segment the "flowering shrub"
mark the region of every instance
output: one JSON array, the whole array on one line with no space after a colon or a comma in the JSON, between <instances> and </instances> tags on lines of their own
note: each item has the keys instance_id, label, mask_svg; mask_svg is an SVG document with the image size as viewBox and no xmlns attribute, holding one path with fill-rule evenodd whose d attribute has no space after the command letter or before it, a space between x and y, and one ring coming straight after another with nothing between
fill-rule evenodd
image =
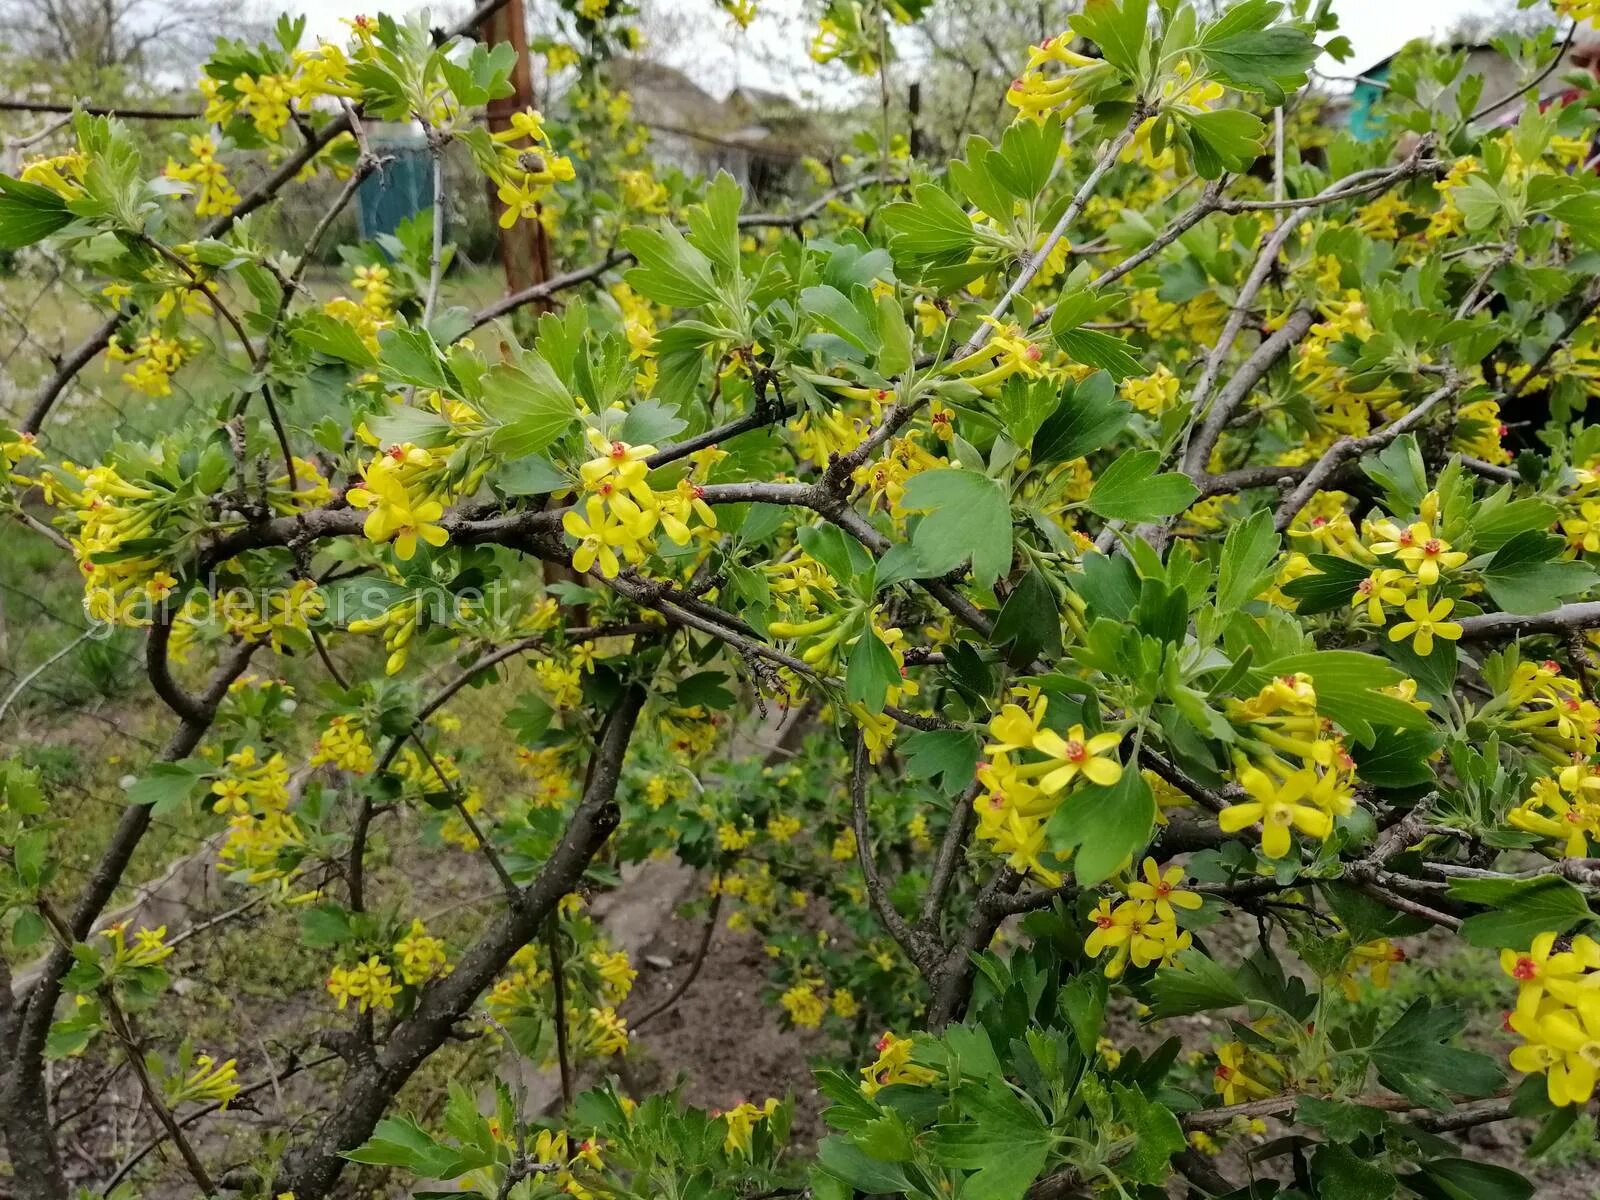
<instances>
[{"instance_id":1,"label":"flowering shrub","mask_svg":"<svg viewBox=\"0 0 1600 1200\"><path fill-rule=\"evenodd\" d=\"M358 19L346 44L309 44L288 20L265 45L221 44L202 76L206 126L147 163L118 120L77 114L62 146L0 181L0 247L48 242L93 281L104 322L1 435L7 513L73 558L92 620L143 631L150 686L175 723L167 747L129 781L123 815L86 882L67 884L51 840L71 810L17 762L0 772L0 894L11 948L0 1010L0 1118L14 1178L51 1200L71 1194L44 1073L47 1060L107 1053L128 1063L153 1124L201 1192L321 1200L353 1161L490 1197L1158 1195L1176 1171L1195 1194L1528 1197L1533 1185L1442 1135L1513 1115L1542 1122L1534 1150L1549 1146L1592 1099L1600 1069L1600 961L1588 898L1599 881L1600 434L1584 413L1600 386L1600 182L1592 169L1599 96L1581 75L1560 104L1536 102L1571 22L1594 8L1561 0L1551 30L1505 43L1525 83L1489 105L1459 55L1409 50L1392 71L1376 142L1330 132L1268 148L1337 24L1327 5L1239 0L1209 20L1177 0L1090 0L1058 35L1018 54L1010 126L943 165L915 160L887 118L793 211L756 212L733 179L656 174L624 94L606 90L583 57L632 43L619 5L578 0L540 45L549 71L577 70L569 121L522 111L492 134L478 118L510 90L511 55L406 21ZM211 832L231 887L295 912L325 971L318 1028L336 1062L315 1110L266 1127L249 1166L227 1171L186 1128L239 1098L239 1047L150 1046L138 1023L168 989L169 934L101 920L157 816ZM586 908L619 866L668 855L702 871L705 918L763 943L773 1010L826 1036L839 1065L816 1070L829 1131L812 1157L788 1146L789 1102L741 1096L718 1114L602 1081L629 1048L633 965ZM541 222L563 262L550 281L477 312L456 305L441 214L344 253L344 280L327 299L305 286L307 261L376 161L367 122L419 122L435 166L459 146L493 187L501 226ZM77 464L51 450L56 402L102 351L126 387L160 402L198 376L208 415ZM1422 999L1387 1015L1375 1000L1421 948L1459 942L1501 953L1509 1058L1459 1043L1461 1014ZM371 870L396 815L412 814L438 851L482 860L497 911L460 937ZM505 1083L488 1103L457 1081L442 1114L407 1116L401 1089L449 1040L479 1036L562 1072L565 1104L543 1118ZM829 3L812 57L873 75L921 4ZM267 245L251 214L318 171L342 184L306 246ZM501 729L471 728L449 709L465 689L515 679ZM520 787L486 786L482 755L514 746Z\"/></svg>"}]
</instances>

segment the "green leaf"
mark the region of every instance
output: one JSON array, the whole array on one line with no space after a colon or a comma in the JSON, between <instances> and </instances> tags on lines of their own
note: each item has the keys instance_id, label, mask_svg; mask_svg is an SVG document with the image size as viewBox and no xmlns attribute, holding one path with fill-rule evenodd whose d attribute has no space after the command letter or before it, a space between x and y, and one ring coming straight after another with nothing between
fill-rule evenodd
<instances>
[{"instance_id":1,"label":"green leaf","mask_svg":"<svg viewBox=\"0 0 1600 1200\"><path fill-rule=\"evenodd\" d=\"M1177 472L1157 473L1162 455L1157 450L1132 450L1125 453L1103 471L1093 486L1087 501L1088 509L1103 517L1131 522L1149 521L1177 514L1188 508L1200 494L1194 482Z\"/></svg>"},{"instance_id":2,"label":"green leaf","mask_svg":"<svg viewBox=\"0 0 1600 1200\"><path fill-rule=\"evenodd\" d=\"M524 356L524 367L498 363L483 375L481 407L485 416L499 426L490 436L489 446L497 452L515 459L540 454L562 436L577 421L577 407L571 395L542 358L532 354Z\"/></svg>"},{"instance_id":3,"label":"green leaf","mask_svg":"<svg viewBox=\"0 0 1600 1200\"><path fill-rule=\"evenodd\" d=\"M1219 562L1216 590L1216 606L1223 613L1232 612L1261 594L1271 583L1275 575L1274 566L1282 541L1273 527L1271 512L1263 508L1244 521L1231 526L1225 538Z\"/></svg>"},{"instance_id":4,"label":"green leaf","mask_svg":"<svg viewBox=\"0 0 1600 1200\"><path fill-rule=\"evenodd\" d=\"M518 696L516 705L508 711L502 719L502 724L514 734L519 742L528 746L534 745L550 727L554 714L552 706L536 693L530 692Z\"/></svg>"},{"instance_id":5,"label":"green leaf","mask_svg":"<svg viewBox=\"0 0 1600 1200\"><path fill-rule=\"evenodd\" d=\"M357 331L350 325L323 312L309 312L297 317L290 331L293 340L325 355L364 369L370 368L378 362Z\"/></svg>"},{"instance_id":6,"label":"green leaf","mask_svg":"<svg viewBox=\"0 0 1600 1200\"><path fill-rule=\"evenodd\" d=\"M1017 375L1006 380L993 404L994 414L1000 421L1008 437L1020 448L1029 449L1042 425L1056 410L1062 400L1055 384L1049 380L1029 381Z\"/></svg>"},{"instance_id":7,"label":"green leaf","mask_svg":"<svg viewBox=\"0 0 1600 1200\"><path fill-rule=\"evenodd\" d=\"M934 1160L942 1165L976 1172L961 1189L966 1200L1019 1200L1044 1167L1054 1138L1033 1107L1021 1100L1002 1080L991 1080L982 1085L965 1084L957 1092L967 1123L935 1125L926 1135L925 1143Z\"/></svg>"},{"instance_id":8,"label":"green leaf","mask_svg":"<svg viewBox=\"0 0 1600 1200\"><path fill-rule=\"evenodd\" d=\"M1125 340L1103 331L1080 328L1058 332L1053 335L1058 345L1075 361L1105 370L1117 381L1143 374L1144 368Z\"/></svg>"},{"instance_id":9,"label":"green leaf","mask_svg":"<svg viewBox=\"0 0 1600 1200\"><path fill-rule=\"evenodd\" d=\"M10 930L10 940L15 949L24 950L38 944L46 935L48 928L42 916L34 909L21 909L17 911Z\"/></svg>"},{"instance_id":10,"label":"green leaf","mask_svg":"<svg viewBox=\"0 0 1600 1200\"><path fill-rule=\"evenodd\" d=\"M902 1170L894 1164L879 1162L871 1158L852 1142L842 1137L827 1137L818 1146L818 1162L821 1169L859 1192L869 1195L900 1195L912 1187Z\"/></svg>"},{"instance_id":11,"label":"green leaf","mask_svg":"<svg viewBox=\"0 0 1600 1200\"><path fill-rule=\"evenodd\" d=\"M1082 11L1068 21L1073 32L1096 43L1105 59L1129 76L1139 76L1149 34L1148 19L1148 0L1088 0Z\"/></svg>"},{"instance_id":12,"label":"green leaf","mask_svg":"<svg viewBox=\"0 0 1600 1200\"><path fill-rule=\"evenodd\" d=\"M425 448L437 447L450 437L452 427L447 419L429 410L396 404L368 417L365 423L369 432L382 445L395 445L409 442Z\"/></svg>"},{"instance_id":13,"label":"green leaf","mask_svg":"<svg viewBox=\"0 0 1600 1200\"><path fill-rule=\"evenodd\" d=\"M947 795L956 795L970 782L979 757L981 742L975 733L956 730L917 731L901 739L898 750L905 756L905 772L912 778L940 782L941 790Z\"/></svg>"},{"instance_id":14,"label":"green leaf","mask_svg":"<svg viewBox=\"0 0 1600 1200\"><path fill-rule=\"evenodd\" d=\"M573 481L547 458L536 454L522 457L504 467L492 479L503 493L509 496L541 495L574 487Z\"/></svg>"},{"instance_id":15,"label":"green leaf","mask_svg":"<svg viewBox=\"0 0 1600 1200\"><path fill-rule=\"evenodd\" d=\"M1354 744L1349 748L1357 766L1357 776L1364 783L1383 788L1400 788L1413 787L1432 782L1437 776L1428 759L1443 745L1444 735L1432 729L1397 729L1384 727L1376 730L1371 745Z\"/></svg>"},{"instance_id":16,"label":"green leaf","mask_svg":"<svg viewBox=\"0 0 1600 1200\"><path fill-rule=\"evenodd\" d=\"M1160 1019L1240 1006L1247 1002L1247 996L1232 974L1199 950L1190 949L1178 955L1178 967L1161 967L1149 985L1152 998L1152 1017Z\"/></svg>"},{"instance_id":17,"label":"green leaf","mask_svg":"<svg viewBox=\"0 0 1600 1200\"><path fill-rule=\"evenodd\" d=\"M687 422L682 419L676 405L665 404L659 399L651 397L634 404L616 432L616 436L631 445L659 444L687 429Z\"/></svg>"},{"instance_id":18,"label":"green leaf","mask_svg":"<svg viewBox=\"0 0 1600 1200\"><path fill-rule=\"evenodd\" d=\"M1261 677L1293 675L1304 671L1313 678L1319 712L1335 721L1360 742L1371 745L1374 737L1373 725L1388 725L1402 728L1429 729L1428 716L1406 702L1380 691L1404 679L1403 673L1387 661L1370 654L1346 650L1311 651L1281 658L1260 668Z\"/></svg>"},{"instance_id":19,"label":"green leaf","mask_svg":"<svg viewBox=\"0 0 1600 1200\"><path fill-rule=\"evenodd\" d=\"M882 343L878 333L876 315L872 308L859 308L851 299L834 287L822 285L804 289L800 294L800 308L823 328L868 355L876 354ZM866 289L859 289L858 294L866 296Z\"/></svg>"},{"instance_id":20,"label":"green leaf","mask_svg":"<svg viewBox=\"0 0 1600 1200\"><path fill-rule=\"evenodd\" d=\"M1033 458L1036 463L1066 462L1088 455L1110 444L1123 431L1132 407L1115 397L1115 384L1108 373L1098 372L1065 393L1055 410L1040 426L1033 445Z\"/></svg>"},{"instance_id":21,"label":"green leaf","mask_svg":"<svg viewBox=\"0 0 1600 1200\"><path fill-rule=\"evenodd\" d=\"M906 485L902 507L928 513L918 523L911 539L926 576L939 576L953 570L970 558L974 584L986 588L1010 568L1012 556L1012 524L1008 500L996 482L972 470L945 468L915 474Z\"/></svg>"},{"instance_id":22,"label":"green leaf","mask_svg":"<svg viewBox=\"0 0 1600 1200\"><path fill-rule=\"evenodd\" d=\"M153 815L161 815L180 809L190 797L209 766L199 759L185 759L169 763L153 763L144 776L127 789L126 796L130 804L152 806Z\"/></svg>"},{"instance_id":23,"label":"green leaf","mask_svg":"<svg viewBox=\"0 0 1600 1200\"><path fill-rule=\"evenodd\" d=\"M1073 853L1073 876L1081 887L1092 887L1111 877L1150 843L1157 808L1151 788L1138 768L1125 766L1118 781L1108 787L1089 784L1074 791L1061 802L1046 827L1047 843L1059 854Z\"/></svg>"},{"instance_id":24,"label":"green leaf","mask_svg":"<svg viewBox=\"0 0 1600 1200\"><path fill-rule=\"evenodd\" d=\"M732 707L736 701L734 693L724 686L728 679L727 675L720 671L704 671L687 676L678 683L676 690L676 702L682 706L702 705L713 709L724 710Z\"/></svg>"},{"instance_id":25,"label":"green leaf","mask_svg":"<svg viewBox=\"0 0 1600 1200\"><path fill-rule=\"evenodd\" d=\"M870 627L858 639L850 654L845 674L845 693L847 702L863 704L872 714L880 713L884 707L888 688L901 682L898 665L892 653Z\"/></svg>"},{"instance_id":26,"label":"green leaf","mask_svg":"<svg viewBox=\"0 0 1600 1200\"><path fill-rule=\"evenodd\" d=\"M1562 547L1561 539L1539 531L1529 531L1515 534L1499 548L1483 571L1484 583L1495 603L1504 611L1520 614L1536 614L1555 608L1567 598L1593 589L1600 580L1600 574L1584 563L1553 561Z\"/></svg>"},{"instance_id":27,"label":"green leaf","mask_svg":"<svg viewBox=\"0 0 1600 1200\"><path fill-rule=\"evenodd\" d=\"M1208 75L1237 89L1261 93L1271 107L1284 103L1286 92L1307 82L1307 72L1320 52L1313 40L1300 28L1287 25L1270 26L1284 6L1276 0L1242 0L1202 31L1198 47Z\"/></svg>"},{"instance_id":28,"label":"green leaf","mask_svg":"<svg viewBox=\"0 0 1600 1200\"><path fill-rule=\"evenodd\" d=\"M916 189L914 201L890 204L878 212L877 222L893 234L891 248L895 256L950 265L966 261L975 242L972 223L960 205L947 193L933 184L923 184Z\"/></svg>"},{"instance_id":29,"label":"green leaf","mask_svg":"<svg viewBox=\"0 0 1600 1200\"><path fill-rule=\"evenodd\" d=\"M1191 136L1195 171L1204 179L1216 179L1226 171L1241 172L1247 171L1261 154L1265 128L1261 120L1254 115L1241 109L1218 109L1185 113L1182 119Z\"/></svg>"},{"instance_id":30,"label":"green leaf","mask_svg":"<svg viewBox=\"0 0 1600 1200\"><path fill-rule=\"evenodd\" d=\"M1171 1157L1184 1150L1188 1144L1177 1118L1168 1108L1147 1098L1137 1090L1116 1083L1111 1090L1120 1119L1130 1127L1133 1139L1132 1149L1116 1164L1117 1175L1125 1179L1152 1186L1162 1183L1170 1172Z\"/></svg>"},{"instance_id":31,"label":"green leaf","mask_svg":"<svg viewBox=\"0 0 1600 1200\"><path fill-rule=\"evenodd\" d=\"M1458 1158L1441 1158L1424 1164L1420 1173L1404 1178L1407 1186L1428 1200L1528 1200L1536 1193L1535 1185L1518 1173L1502 1166Z\"/></svg>"},{"instance_id":32,"label":"green leaf","mask_svg":"<svg viewBox=\"0 0 1600 1200\"><path fill-rule=\"evenodd\" d=\"M390 1117L379 1122L371 1138L357 1149L343 1153L342 1157L354 1162L375 1165L402 1167L418 1175L442 1179L451 1179L471 1169L473 1164L463 1161L463 1156L455 1150L438 1143L410 1117Z\"/></svg>"},{"instance_id":33,"label":"green leaf","mask_svg":"<svg viewBox=\"0 0 1600 1200\"><path fill-rule=\"evenodd\" d=\"M1530 945L1534 937L1543 932L1563 933L1593 916L1582 892L1569 881L1552 874L1525 879L1452 879L1447 895L1452 898L1486 906L1490 911L1469 917L1462 923L1461 934L1470 944L1495 949L1504 948L1521 949Z\"/></svg>"},{"instance_id":34,"label":"green leaf","mask_svg":"<svg viewBox=\"0 0 1600 1200\"><path fill-rule=\"evenodd\" d=\"M1368 578L1371 568L1336 556L1312 553L1307 559L1317 572L1289 581L1282 589L1284 594L1297 601L1297 613L1309 616L1350 606L1362 581Z\"/></svg>"},{"instance_id":35,"label":"green leaf","mask_svg":"<svg viewBox=\"0 0 1600 1200\"><path fill-rule=\"evenodd\" d=\"M389 380L429 389L455 393L455 386L445 373L439 349L427 331L403 327L396 327L379 333L380 350L378 360L383 375Z\"/></svg>"},{"instance_id":36,"label":"green leaf","mask_svg":"<svg viewBox=\"0 0 1600 1200\"><path fill-rule=\"evenodd\" d=\"M1015 121L1004 131L997 154L987 158L987 167L1010 193L1024 200L1032 200L1040 194L1052 178L1062 142L1062 117L1053 113L1043 122ZM985 212L991 216L998 215L986 207Z\"/></svg>"},{"instance_id":37,"label":"green leaf","mask_svg":"<svg viewBox=\"0 0 1600 1200\"><path fill-rule=\"evenodd\" d=\"M1072 1028L1080 1051L1086 1056L1094 1055L1104 1023L1109 992L1109 983L1101 970L1087 968L1066 982L1059 993L1058 1006Z\"/></svg>"},{"instance_id":38,"label":"green leaf","mask_svg":"<svg viewBox=\"0 0 1600 1200\"><path fill-rule=\"evenodd\" d=\"M300 916L302 939L306 946L317 948L337 945L350 940L354 935L348 911L336 903L325 903L303 910Z\"/></svg>"},{"instance_id":39,"label":"green leaf","mask_svg":"<svg viewBox=\"0 0 1600 1200\"><path fill-rule=\"evenodd\" d=\"M1015 668L1022 669L1040 657L1055 658L1062 652L1061 617L1054 591L1040 569L1034 566L1023 578L1007 598L994 625L991 641L996 647L1008 647L1007 662Z\"/></svg>"},{"instance_id":40,"label":"green leaf","mask_svg":"<svg viewBox=\"0 0 1600 1200\"><path fill-rule=\"evenodd\" d=\"M719 170L715 178L703 193L703 203L692 206L686 211L686 219L691 231L690 239L694 245L730 275L738 270L740 261L738 216L743 197L742 189L727 170Z\"/></svg>"},{"instance_id":41,"label":"green leaf","mask_svg":"<svg viewBox=\"0 0 1600 1200\"><path fill-rule=\"evenodd\" d=\"M41 240L71 223L74 218L61 197L48 188L0 174L0 249L10 250L25 247Z\"/></svg>"},{"instance_id":42,"label":"green leaf","mask_svg":"<svg viewBox=\"0 0 1600 1200\"><path fill-rule=\"evenodd\" d=\"M1396 1193L1397 1179L1389 1171L1367 1162L1344 1145L1325 1144L1318 1146L1310 1167L1318 1185L1317 1194L1321 1200L1388 1200Z\"/></svg>"},{"instance_id":43,"label":"green leaf","mask_svg":"<svg viewBox=\"0 0 1600 1200\"><path fill-rule=\"evenodd\" d=\"M1544 531L1549 529L1559 516L1559 510L1548 501L1535 497L1525 497L1507 501L1493 497L1485 500L1473 514L1470 523L1472 549L1486 553L1498 550L1518 534L1529 531Z\"/></svg>"},{"instance_id":44,"label":"green leaf","mask_svg":"<svg viewBox=\"0 0 1600 1200\"><path fill-rule=\"evenodd\" d=\"M651 300L674 307L692 308L708 304L718 299L719 294L712 272L712 261L693 246L671 225L664 224L658 229L635 227L622 232L620 239L640 264L623 276L630 286Z\"/></svg>"},{"instance_id":45,"label":"green leaf","mask_svg":"<svg viewBox=\"0 0 1600 1200\"><path fill-rule=\"evenodd\" d=\"M1382 1132L1386 1121L1386 1115L1382 1110L1346 1101L1305 1096L1296 1100L1296 1117L1299 1122L1311 1127L1321 1129L1332 1142L1348 1143L1361 1136L1376 1137Z\"/></svg>"},{"instance_id":46,"label":"green leaf","mask_svg":"<svg viewBox=\"0 0 1600 1200\"><path fill-rule=\"evenodd\" d=\"M1464 1022L1458 1010L1450 1007L1433 1008L1427 998L1419 998L1372 1044L1371 1057L1381 1082L1414 1102L1443 1112L1451 1106L1451 1093L1477 1097L1490 1095L1502 1085L1505 1076L1490 1057L1447 1044L1463 1028Z\"/></svg>"}]
</instances>

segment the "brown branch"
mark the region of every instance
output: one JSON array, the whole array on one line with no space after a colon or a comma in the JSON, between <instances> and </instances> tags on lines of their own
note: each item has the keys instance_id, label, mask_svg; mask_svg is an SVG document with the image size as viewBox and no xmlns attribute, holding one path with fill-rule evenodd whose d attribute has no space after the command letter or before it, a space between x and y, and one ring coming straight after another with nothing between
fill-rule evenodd
<instances>
[{"instance_id":1,"label":"brown branch","mask_svg":"<svg viewBox=\"0 0 1600 1200\"><path fill-rule=\"evenodd\" d=\"M1290 495L1282 502L1274 516L1274 527L1280 533L1284 532L1299 513L1323 487L1336 470L1347 462L1383 448L1420 423L1435 406L1457 394L1465 385L1465 380L1450 371L1445 383L1427 396L1408 412L1373 433L1360 437L1341 437L1315 462Z\"/></svg>"},{"instance_id":2,"label":"brown branch","mask_svg":"<svg viewBox=\"0 0 1600 1200\"><path fill-rule=\"evenodd\" d=\"M151 1077L129 1022L108 986L100 988L100 996L113 1032L120 1043L126 1060L133 1071L146 1101L177 1150L192 1178L203 1196L212 1196L218 1191L209 1173Z\"/></svg>"},{"instance_id":3,"label":"brown branch","mask_svg":"<svg viewBox=\"0 0 1600 1200\"><path fill-rule=\"evenodd\" d=\"M1304 337L1317 317L1309 307L1299 307L1287 317L1282 327L1262 342L1214 399L1198 433L1185 452L1180 469L1193 479L1205 475L1212 451L1239 406L1271 368L1296 344Z\"/></svg>"},{"instance_id":4,"label":"brown branch","mask_svg":"<svg viewBox=\"0 0 1600 1200\"><path fill-rule=\"evenodd\" d=\"M888 896L871 848L871 834L867 809L867 785L870 772L870 760L864 736L857 730L853 749L850 791L857 855L869 901L885 928L923 974L932 984L940 948L926 932L909 925Z\"/></svg>"}]
</instances>

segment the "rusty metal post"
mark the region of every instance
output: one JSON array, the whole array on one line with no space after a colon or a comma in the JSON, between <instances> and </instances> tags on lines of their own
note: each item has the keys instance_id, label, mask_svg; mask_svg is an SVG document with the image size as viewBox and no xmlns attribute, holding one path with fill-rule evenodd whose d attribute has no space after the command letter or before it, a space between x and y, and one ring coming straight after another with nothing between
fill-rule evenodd
<instances>
[{"instance_id":1,"label":"rusty metal post","mask_svg":"<svg viewBox=\"0 0 1600 1200\"><path fill-rule=\"evenodd\" d=\"M511 73L512 95L488 103L487 122L492 133L510 128L511 113L536 108L523 0L507 0L480 27L480 37L487 47L508 43L515 49L517 57ZM550 278L550 253L547 235L541 221L517 221L509 228L499 228L499 240L508 294L520 291ZM498 198L495 185L489 182L488 196L491 215L498 219L504 207ZM535 313L549 310L548 302L538 302L533 306Z\"/></svg>"}]
</instances>

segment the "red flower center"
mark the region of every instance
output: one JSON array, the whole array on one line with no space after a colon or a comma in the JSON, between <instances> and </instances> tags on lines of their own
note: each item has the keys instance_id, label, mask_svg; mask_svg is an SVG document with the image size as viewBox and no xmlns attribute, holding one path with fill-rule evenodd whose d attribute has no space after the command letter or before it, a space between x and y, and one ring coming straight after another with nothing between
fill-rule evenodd
<instances>
[{"instance_id":1,"label":"red flower center","mask_svg":"<svg viewBox=\"0 0 1600 1200\"><path fill-rule=\"evenodd\" d=\"M1076 763L1080 763L1085 760L1088 754L1085 744L1076 740L1069 740L1064 747L1067 760Z\"/></svg>"},{"instance_id":2,"label":"red flower center","mask_svg":"<svg viewBox=\"0 0 1600 1200\"><path fill-rule=\"evenodd\" d=\"M1517 959L1511 975L1518 980L1525 981L1534 979L1537 974L1537 966L1529 957L1523 956Z\"/></svg>"}]
</instances>

